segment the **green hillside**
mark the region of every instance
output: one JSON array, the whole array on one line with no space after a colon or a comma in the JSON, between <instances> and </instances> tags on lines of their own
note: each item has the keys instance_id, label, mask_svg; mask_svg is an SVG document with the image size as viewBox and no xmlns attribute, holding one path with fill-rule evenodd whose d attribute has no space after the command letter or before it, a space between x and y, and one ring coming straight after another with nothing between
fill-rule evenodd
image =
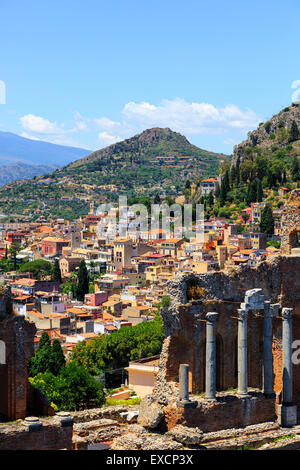
<instances>
[{"instance_id":1,"label":"green hillside","mask_svg":"<svg viewBox=\"0 0 300 470\"><path fill-rule=\"evenodd\" d=\"M153 128L124 141L112 145L89 155L49 174L25 182L20 181L9 184L0 189L0 213L26 216L30 219L37 219L41 214L72 219L88 212L89 201L94 200L96 204L105 201L116 201L119 195L123 194L129 197L138 196L154 196L156 193L175 196L183 192L186 180L194 180L217 174L220 161L228 161L229 157L206 151L193 145L183 136L168 129Z\"/></svg>"}]
</instances>

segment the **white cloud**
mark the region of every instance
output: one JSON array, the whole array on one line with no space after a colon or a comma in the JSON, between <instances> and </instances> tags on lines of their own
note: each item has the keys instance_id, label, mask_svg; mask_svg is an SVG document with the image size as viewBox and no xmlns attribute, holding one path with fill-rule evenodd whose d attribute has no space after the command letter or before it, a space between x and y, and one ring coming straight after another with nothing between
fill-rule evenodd
<instances>
[{"instance_id":1,"label":"white cloud","mask_svg":"<svg viewBox=\"0 0 300 470\"><path fill-rule=\"evenodd\" d=\"M25 131L21 135L32 140L39 140L48 142L60 145L65 145L77 147L81 147L74 139L70 138L70 134L73 134L83 129L83 125L77 123L73 129L65 129L64 124L59 125L58 126L56 122L52 122L42 117L31 114L29 114L20 118L21 126Z\"/></svg>"},{"instance_id":2,"label":"white cloud","mask_svg":"<svg viewBox=\"0 0 300 470\"><path fill-rule=\"evenodd\" d=\"M139 103L131 102L127 103L122 111L126 121L148 127L158 126L159 127L169 127L173 130L186 134L222 134L232 129L249 130L257 126L259 118L254 112L249 109L243 111L235 105L228 105L222 108L218 108L211 104L207 103L188 102L179 98L172 100L163 100L160 105L156 106L146 102Z\"/></svg>"},{"instance_id":3,"label":"white cloud","mask_svg":"<svg viewBox=\"0 0 300 470\"><path fill-rule=\"evenodd\" d=\"M124 139L122 137L110 135L106 132L100 132L98 136L99 143L104 146L107 146L115 143L122 140Z\"/></svg>"},{"instance_id":4,"label":"white cloud","mask_svg":"<svg viewBox=\"0 0 300 470\"><path fill-rule=\"evenodd\" d=\"M251 109L242 110L238 106L231 104L221 107L217 107L213 104L200 102L189 102L181 98L170 99L164 99L157 105L147 102L138 103L133 101L126 104L120 112L120 120L113 120L106 116L89 118L82 116L77 110L73 115L73 124L67 129L64 124L58 124L42 117L31 114L26 115L20 118L21 124L24 131L24 136L39 140L43 140L64 145L70 145L98 149L130 137L150 127L167 127L188 137L197 136L205 136L209 137L224 135L223 144L228 145L233 144L233 138L235 143L243 139L248 131L254 129L262 119ZM73 141L72 136L79 140L88 140L88 144L81 145Z\"/></svg>"},{"instance_id":5,"label":"white cloud","mask_svg":"<svg viewBox=\"0 0 300 470\"><path fill-rule=\"evenodd\" d=\"M56 122L52 122L39 116L36 116L32 114L28 114L20 118L21 124L24 129L28 131L44 135L44 134L49 135L60 135L65 133L63 126L57 126Z\"/></svg>"}]
</instances>

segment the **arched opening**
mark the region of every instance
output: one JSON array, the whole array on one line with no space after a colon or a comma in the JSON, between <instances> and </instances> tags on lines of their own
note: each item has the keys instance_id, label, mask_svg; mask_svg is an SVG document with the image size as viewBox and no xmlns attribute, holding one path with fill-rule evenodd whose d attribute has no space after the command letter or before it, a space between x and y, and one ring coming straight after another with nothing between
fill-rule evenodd
<instances>
[{"instance_id":1,"label":"arched opening","mask_svg":"<svg viewBox=\"0 0 300 470\"><path fill-rule=\"evenodd\" d=\"M300 255L300 228L298 229L294 229L289 235L289 244L291 251L291 253L299 253Z\"/></svg>"}]
</instances>

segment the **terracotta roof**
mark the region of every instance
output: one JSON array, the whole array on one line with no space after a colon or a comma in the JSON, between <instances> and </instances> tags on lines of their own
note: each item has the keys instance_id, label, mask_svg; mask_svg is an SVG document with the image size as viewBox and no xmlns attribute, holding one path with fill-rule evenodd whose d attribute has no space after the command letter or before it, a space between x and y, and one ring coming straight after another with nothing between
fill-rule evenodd
<instances>
[{"instance_id":1,"label":"terracotta roof","mask_svg":"<svg viewBox=\"0 0 300 470\"><path fill-rule=\"evenodd\" d=\"M117 330L117 328L115 326L111 325L107 325L106 324L105 329L111 331Z\"/></svg>"}]
</instances>

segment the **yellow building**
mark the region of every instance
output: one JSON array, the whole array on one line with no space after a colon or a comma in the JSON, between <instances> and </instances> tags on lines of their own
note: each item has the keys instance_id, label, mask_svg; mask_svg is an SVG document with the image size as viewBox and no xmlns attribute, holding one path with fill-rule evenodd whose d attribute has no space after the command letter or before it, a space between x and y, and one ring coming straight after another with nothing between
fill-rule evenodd
<instances>
[{"instance_id":1,"label":"yellow building","mask_svg":"<svg viewBox=\"0 0 300 470\"><path fill-rule=\"evenodd\" d=\"M131 257L133 254L133 243L131 239L129 238L117 238L113 243L114 246L113 251L114 259L114 263L116 271L122 270L121 269L125 266L127 266L131 264Z\"/></svg>"},{"instance_id":2,"label":"yellow building","mask_svg":"<svg viewBox=\"0 0 300 470\"><path fill-rule=\"evenodd\" d=\"M142 398L146 395L151 394L155 385L156 381L156 377L158 373L159 367L159 360L160 356L158 355L147 358L141 359L134 361L130 362L128 367L126 369L128 372L128 385L130 389L134 390L137 395Z\"/></svg>"}]
</instances>

